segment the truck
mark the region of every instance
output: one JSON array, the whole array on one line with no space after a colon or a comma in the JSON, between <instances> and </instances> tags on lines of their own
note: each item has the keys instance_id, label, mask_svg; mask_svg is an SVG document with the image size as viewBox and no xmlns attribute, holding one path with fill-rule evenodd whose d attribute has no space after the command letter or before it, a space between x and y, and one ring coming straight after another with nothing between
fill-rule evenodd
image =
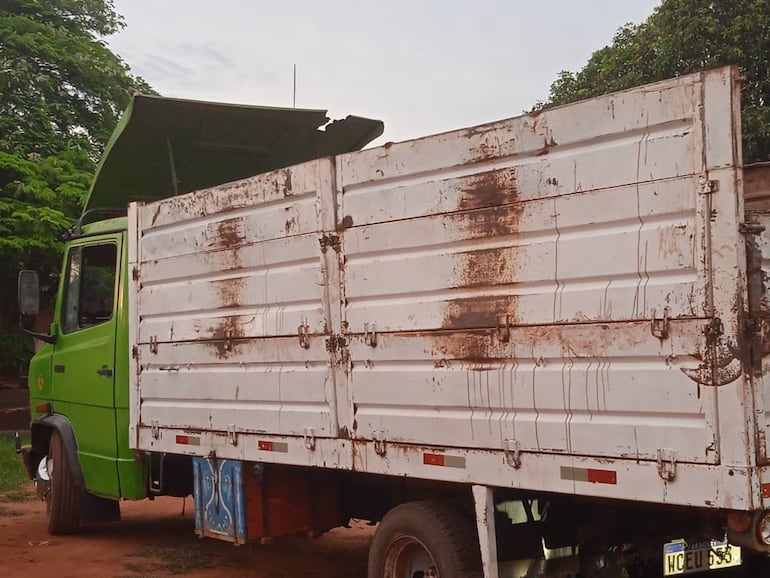
<instances>
[{"instance_id":1,"label":"truck","mask_svg":"<svg viewBox=\"0 0 770 578\"><path fill-rule=\"evenodd\" d=\"M369 551L368 578L571 576L668 576L732 568L751 577L765 573L770 545L770 467L766 435L770 426L770 164L742 165L740 72L724 67L461 130L363 149L384 130L381 122L352 116L328 125L322 111L259 109L136 96L106 148L83 214L67 245L53 321L28 369L32 411L31 444L22 449L23 462L46 502L50 532L75 532L81 525L119 517L119 500L193 495L196 533L241 544L292 534L318 534L357 518L377 523ZM20 273L20 309L28 327L39 310L37 274Z\"/></svg>"}]
</instances>

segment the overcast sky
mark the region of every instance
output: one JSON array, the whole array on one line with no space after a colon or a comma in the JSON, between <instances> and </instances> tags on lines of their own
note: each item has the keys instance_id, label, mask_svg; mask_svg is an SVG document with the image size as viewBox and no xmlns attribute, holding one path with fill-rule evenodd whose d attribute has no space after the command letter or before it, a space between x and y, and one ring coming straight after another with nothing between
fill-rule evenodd
<instances>
[{"instance_id":1,"label":"overcast sky","mask_svg":"<svg viewBox=\"0 0 770 578\"><path fill-rule=\"evenodd\" d=\"M656 0L390 0L375 2L357 0L115 0L116 11L126 17L126 30L108 39L110 46L141 76L165 96L272 106L292 106L292 68L297 64L297 107L329 109L332 119L356 114L384 120L386 133L377 143L402 140L514 116L547 97L549 86L560 70L578 70L593 52L610 42L620 25L644 21L660 2Z\"/></svg>"}]
</instances>

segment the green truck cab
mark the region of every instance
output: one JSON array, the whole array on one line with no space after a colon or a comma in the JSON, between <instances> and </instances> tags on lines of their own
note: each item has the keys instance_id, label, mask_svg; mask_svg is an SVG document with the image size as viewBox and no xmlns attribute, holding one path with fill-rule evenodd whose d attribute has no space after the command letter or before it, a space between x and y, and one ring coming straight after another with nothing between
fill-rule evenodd
<instances>
[{"instance_id":1,"label":"green truck cab","mask_svg":"<svg viewBox=\"0 0 770 578\"><path fill-rule=\"evenodd\" d=\"M135 95L107 144L78 224L68 233L52 324L47 334L32 334L44 344L31 360L28 373L32 417L30 445L20 449L25 470L36 483L38 493L47 503L49 532L56 534L76 531L82 524L119 518L119 499L136 500L163 494L183 496L192 492L192 469L190 457L136 452L129 447L129 361L132 349L129 337L126 207L133 200L150 201L197 190L317 158L360 149L383 133L382 122L353 116L330 123L324 110L285 109L232 105ZM38 278L34 271L22 271L19 281L20 313L30 328L39 309Z\"/></svg>"}]
</instances>

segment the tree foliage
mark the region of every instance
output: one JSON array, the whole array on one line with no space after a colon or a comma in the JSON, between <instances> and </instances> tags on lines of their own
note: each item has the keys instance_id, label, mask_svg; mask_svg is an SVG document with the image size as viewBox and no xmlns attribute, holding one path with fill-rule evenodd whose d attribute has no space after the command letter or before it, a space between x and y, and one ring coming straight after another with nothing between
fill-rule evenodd
<instances>
[{"instance_id":1,"label":"tree foliage","mask_svg":"<svg viewBox=\"0 0 770 578\"><path fill-rule=\"evenodd\" d=\"M626 25L617 32L611 44L595 52L584 67L576 73L563 71L552 85L547 103L538 103L537 108L559 105L671 77L729 64L739 65L745 78L743 86L743 120L744 158L746 162L770 160L770 3L766 0L663 0L648 19L639 25Z\"/></svg>"},{"instance_id":2,"label":"tree foliage","mask_svg":"<svg viewBox=\"0 0 770 578\"><path fill-rule=\"evenodd\" d=\"M123 19L115 12L112 0L0 0L0 307L0 332L15 323L15 280L20 268L38 269L43 282L54 279L60 266L62 244L59 237L77 218L94 172L96 162L132 92L152 92L144 81L132 76L127 65L107 47L103 39L124 27ZM0 350L0 370L8 364Z\"/></svg>"},{"instance_id":3,"label":"tree foliage","mask_svg":"<svg viewBox=\"0 0 770 578\"><path fill-rule=\"evenodd\" d=\"M131 75L126 64L108 48L101 38L117 32L123 25L123 21L114 11L112 0L0 0L0 148L7 151L34 152L44 155L57 154L75 140L95 157L101 150L132 92L147 90L146 84Z\"/></svg>"}]
</instances>

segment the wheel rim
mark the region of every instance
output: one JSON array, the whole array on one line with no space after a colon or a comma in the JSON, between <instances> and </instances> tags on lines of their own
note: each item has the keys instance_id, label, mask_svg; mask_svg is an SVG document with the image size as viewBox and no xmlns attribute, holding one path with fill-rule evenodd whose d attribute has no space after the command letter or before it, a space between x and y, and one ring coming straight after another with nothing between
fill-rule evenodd
<instances>
[{"instance_id":1,"label":"wheel rim","mask_svg":"<svg viewBox=\"0 0 770 578\"><path fill-rule=\"evenodd\" d=\"M50 513L51 504L52 482L54 467L54 461L50 455L45 458L46 462L44 467L44 471L41 471L43 483L43 499L45 500L47 512Z\"/></svg>"},{"instance_id":2,"label":"wheel rim","mask_svg":"<svg viewBox=\"0 0 770 578\"><path fill-rule=\"evenodd\" d=\"M401 536L392 543L388 549L385 560L385 578L440 578L435 562L426 546L418 539L412 536Z\"/></svg>"},{"instance_id":3,"label":"wheel rim","mask_svg":"<svg viewBox=\"0 0 770 578\"><path fill-rule=\"evenodd\" d=\"M43 457L38 465L34 482L37 496L41 499L47 502L49 501L51 486L51 474L53 461L49 459L49 456Z\"/></svg>"}]
</instances>

